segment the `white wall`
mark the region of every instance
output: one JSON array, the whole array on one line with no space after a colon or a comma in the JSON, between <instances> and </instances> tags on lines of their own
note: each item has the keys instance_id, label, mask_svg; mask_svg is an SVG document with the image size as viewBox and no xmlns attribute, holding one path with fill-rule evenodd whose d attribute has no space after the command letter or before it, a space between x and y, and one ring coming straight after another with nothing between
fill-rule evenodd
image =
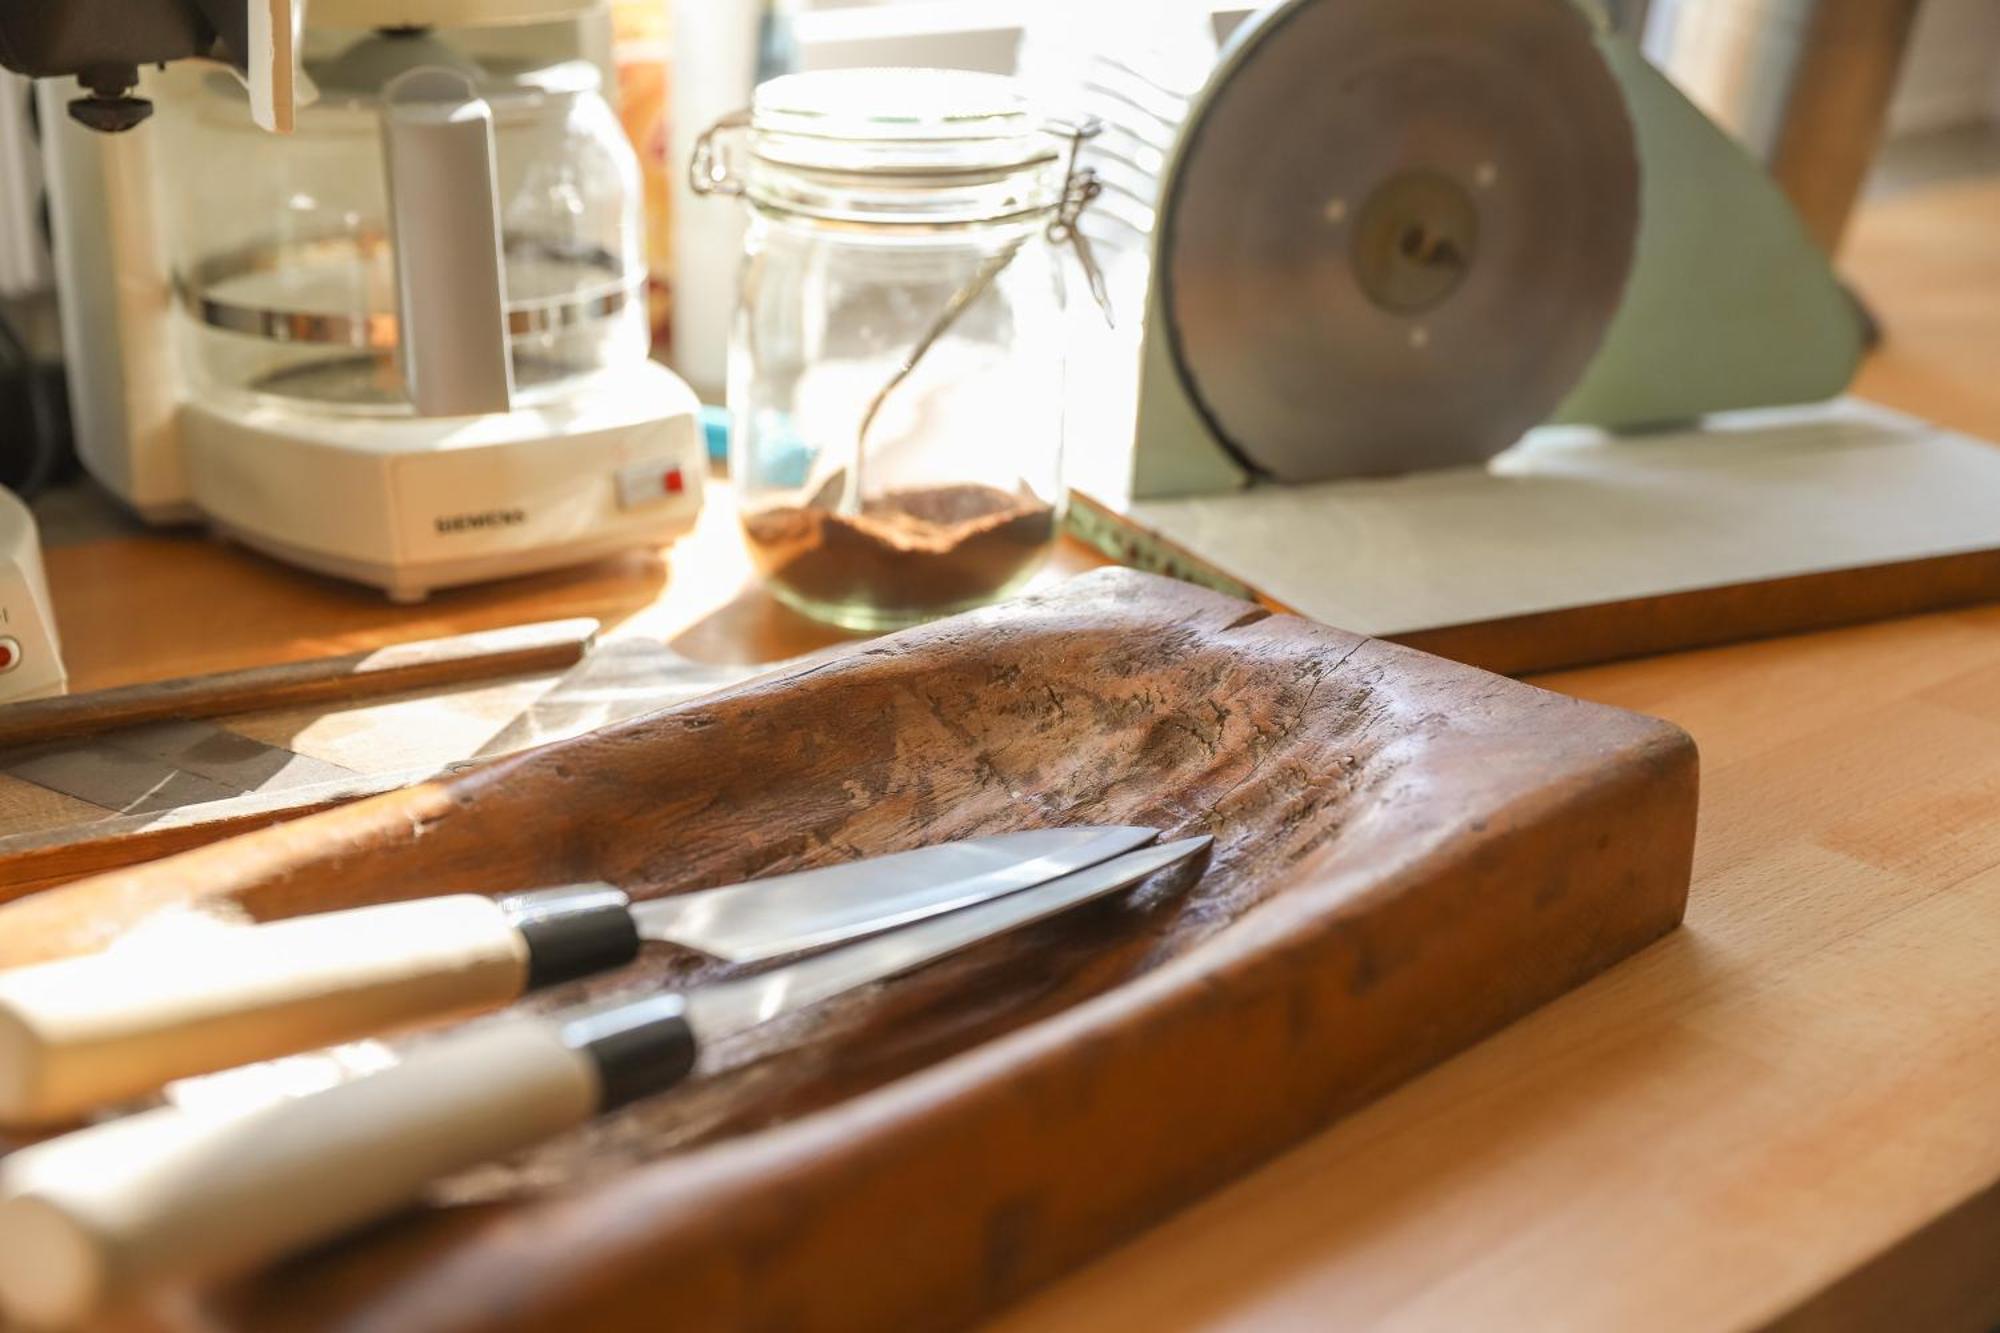
<instances>
[{"instance_id":1,"label":"white wall","mask_svg":"<svg viewBox=\"0 0 2000 1333\"><path fill-rule=\"evenodd\" d=\"M794 18L803 68L813 69L912 64L1011 73L1028 0L811 0L809 7ZM1218 37L1224 37L1257 7L1255 0L1212 0Z\"/></svg>"},{"instance_id":2,"label":"white wall","mask_svg":"<svg viewBox=\"0 0 2000 1333\"><path fill-rule=\"evenodd\" d=\"M839 9L824 8L799 14L794 23L802 68L814 69L914 65L1011 73L1020 34L1021 6L981 0L900 0L892 4L883 3Z\"/></svg>"},{"instance_id":3,"label":"white wall","mask_svg":"<svg viewBox=\"0 0 2000 1333\"><path fill-rule=\"evenodd\" d=\"M1008 72L1018 31L1019 0L809 0L797 20L804 63L809 69L861 64L932 64ZM1887 126L1891 135L1919 133L1989 120L2000 123L2000 0L1924 0ZM1739 11L1739 22L1751 22L1770 0L1670 0L1675 3ZM1256 5L1249 0L1215 0L1218 30L1224 35ZM1610 0L1626 10L1642 9L1641 0ZM1789 0L1787 7L1803 7L1811 0Z\"/></svg>"}]
</instances>

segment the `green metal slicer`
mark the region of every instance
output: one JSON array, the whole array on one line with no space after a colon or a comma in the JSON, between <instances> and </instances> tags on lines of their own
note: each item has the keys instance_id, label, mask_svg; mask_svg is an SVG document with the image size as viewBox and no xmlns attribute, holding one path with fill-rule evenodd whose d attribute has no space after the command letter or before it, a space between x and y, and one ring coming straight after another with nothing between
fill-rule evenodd
<instances>
[{"instance_id":1,"label":"green metal slicer","mask_svg":"<svg viewBox=\"0 0 2000 1333\"><path fill-rule=\"evenodd\" d=\"M1366 634L1397 637L1506 671L1536 669L1905 612L2000 592L2000 449L1843 397L1864 345L1862 316L1767 175L1583 0L1282 0L1239 29L1187 120L1163 178L1131 451L1082 458L1098 475L1074 489L1070 527L1120 560L1193 579Z\"/></svg>"},{"instance_id":2,"label":"green metal slicer","mask_svg":"<svg viewBox=\"0 0 2000 1333\"><path fill-rule=\"evenodd\" d=\"M1286 0L1245 23L1191 114L1163 184L1132 491L1138 498L1217 491L1263 479L1293 483L1482 463L1546 420L1627 429L1691 420L1717 411L1825 399L1846 387L1863 346L1860 316L1768 175L1592 10L1570 0Z\"/></svg>"}]
</instances>

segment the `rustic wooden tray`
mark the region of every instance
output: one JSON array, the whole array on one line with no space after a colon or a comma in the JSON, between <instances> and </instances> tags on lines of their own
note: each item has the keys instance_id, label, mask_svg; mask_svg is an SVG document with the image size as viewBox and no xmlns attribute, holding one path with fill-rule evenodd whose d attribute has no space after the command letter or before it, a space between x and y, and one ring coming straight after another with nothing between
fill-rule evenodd
<instances>
[{"instance_id":1,"label":"rustic wooden tray","mask_svg":"<svg viewBox=\"0 0 2000 1333\"><path fill-rule=\"evenodd\" d=\"M958 1326L1042 1283L1644 945L1678 923L1685 902L1695 815L1696 752L1676 728L1130 571L1102 571L1033 598L892 637L841 659L428 784L26 899L0 910L0 964L88 949L163 906L231 902L259 919L457 889L497 891L598 876L652 895L970 834L1075 820L1142 822L1218 837L1208 871L1007 939L740 1041L720 1077L634 1107L524 1158L444 1183L431 1207L202 1298L223 1327L422 1330L498 1327L916 1329ZM698 975L714 966L661 948L596 991Z\"/></svg>"}]
</instances>

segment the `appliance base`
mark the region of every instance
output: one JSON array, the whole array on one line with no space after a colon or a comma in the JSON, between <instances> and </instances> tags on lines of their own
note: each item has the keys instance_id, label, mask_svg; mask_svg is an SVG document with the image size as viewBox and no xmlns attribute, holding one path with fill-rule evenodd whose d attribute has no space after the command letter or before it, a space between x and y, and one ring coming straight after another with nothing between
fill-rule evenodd
<instances>
[{"instance_id":1,"label":"appliance base","mask_svg":"<svg viewBox=\"0 0 2000 1333\"><path fill-rule=\"evenodd\" d=\"M399 602L419 600L438 589L578 564L634 547L665 543L691 527L701 503L705 456L694 394L668 370L648 362L598 376L584 391L558 402L488 416L420 418L315 415L259 400L184 405L181 424L191 486L198 506L219 532L288 563L382 589Z\"/></svg>"}]
</instances>

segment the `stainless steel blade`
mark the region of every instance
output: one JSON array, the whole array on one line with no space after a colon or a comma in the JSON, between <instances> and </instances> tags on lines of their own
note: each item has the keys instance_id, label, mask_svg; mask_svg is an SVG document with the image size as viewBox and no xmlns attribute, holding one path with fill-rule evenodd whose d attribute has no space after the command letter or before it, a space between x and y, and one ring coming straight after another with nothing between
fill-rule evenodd
<instances>
[{"instance_id":1,"label":"stainless steel blade","mask_svg":"<svg viewBox=\"0 0 2000 1333\"><path fill-rule=\"evenodd\" d=\"M639 903L632 911L642 937L676 943L734 962L756 961L840 942L1015 892L1099 863L1155 840L1158 830L1128 826L1090 826L1011 833L979 838Z\"/></svg>"},{"instance_id":2,"label":"stainless steel blade","mask_svg":"<svg viewBox=\"0 0 2000 1333\"><path fill-rule=\"evenodd\" d=\"M707 1043L811 1006L849 990L902 973L995 936L1060 913L1079 904L1126 888L1205 849L1213 839L1200 836L1133 852L1053 881L753 977L699 988L687 994L685 1016L699 1043Z\"/></svg>"},{"instance_id":3,"label":"stainless steel blade","mask_svg":"<svg viewBox=\"0 0 2000 1333\"><path fill-rule=\"evenodd\" d=\"M1638 229L1639 170L1631 118L1584 8L1565 0L1291 0L1246 23L1192 113L1161 201L1160 307L1174 365L1208 421L1244 463L1289 483L1481 463L1545 419L1581 377L1622 302Z\"/></svg>"}]
</instances>

